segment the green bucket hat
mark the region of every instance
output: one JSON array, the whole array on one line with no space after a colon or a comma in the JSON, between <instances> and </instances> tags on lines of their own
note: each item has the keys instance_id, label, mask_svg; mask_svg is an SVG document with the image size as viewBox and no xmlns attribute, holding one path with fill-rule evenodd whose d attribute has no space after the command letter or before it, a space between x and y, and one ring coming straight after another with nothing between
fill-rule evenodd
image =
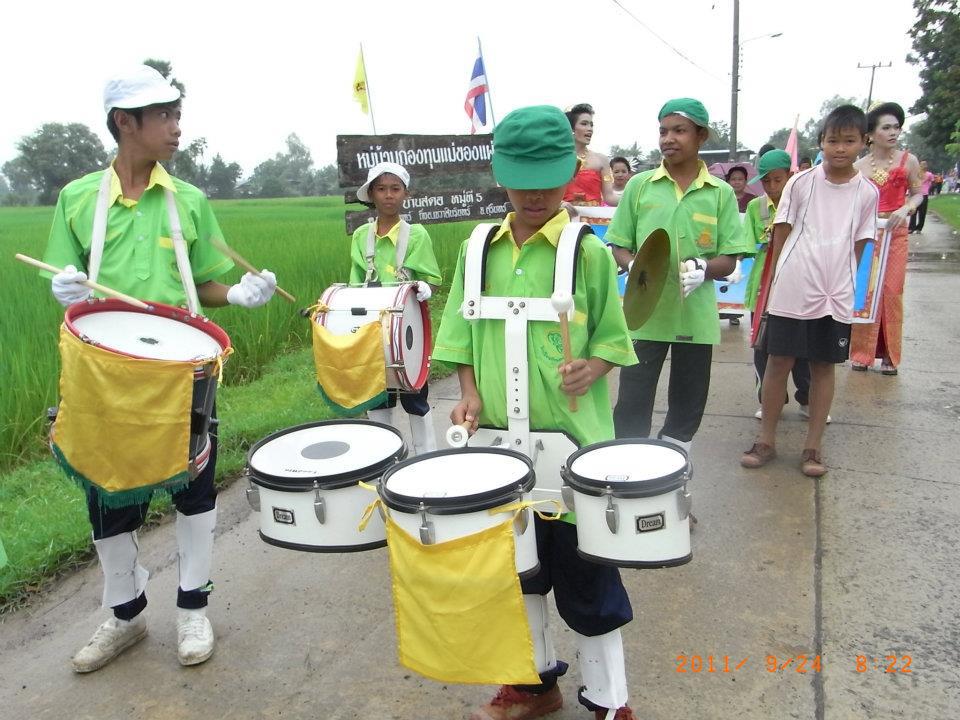
<instances>
[{"instance_id":1,"label":"green bucket hat","mask_svg":"<svg viewBox=\"0 0 960 720\"><path fill-rule=\"evenodd\" d=\"M565 114L557 107L545 105L520 108L509 113L494 129L492 166L495 179L502 187L519 190L552 189L565 185L573 178L576 162L575 145L569 122Z\"/></svg>"},{"instance_id":2,"label":"green bucket hat","mask_svg":"<svg viewBox=\"0 0 960 720\"><path fill-rule=\"evenodd\" d=\"M758 174L751 182L751 184L758 182L771 171L777 169L783 169L789 171L792 163L790 155L785 150L776 149L766 152L760 159L757 168Z\"/></svg>"},{"instance_id":3,"label":"green bucket hat","mask_svg":"<svg viewBox=\"0 0 960 720\"><path fill-rule=\"evenodd\" d=\"M700 101L690 98L676 98L666 102L661 109L658 115L658 120L662 120L666 115L677 114L687 118L697 126L709 129L709 116L704 106Z\"/></svg>"}]
</instances>

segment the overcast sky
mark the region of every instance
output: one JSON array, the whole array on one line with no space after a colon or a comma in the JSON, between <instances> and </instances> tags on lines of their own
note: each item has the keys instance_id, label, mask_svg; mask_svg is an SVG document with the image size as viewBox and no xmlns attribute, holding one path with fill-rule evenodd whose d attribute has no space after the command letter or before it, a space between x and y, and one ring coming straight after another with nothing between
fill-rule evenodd
<instances>
[{"instance_id":1,"label":"overcast sky","mask_svg":"<svg viewBox=\"0 0 960 720\"><path fill-rule=\"evenodd\" d=\"M712 120L729 121L733 0L619 0L642 24L633 19L612 0L432 0L333 2L215 0L128 2L30 0L5 3L0 41L4 109L0 116L0 164L16 155L15 143L45 122L83 122L113 147L103 121L102 88L113 67L155 57L169 60L187 89L182 125L184 141L205 136L210 152L240 163L247 175L261 161L284 149L285 136L294 131L308 145L318 166L336 161L335 135L371 133L370 120L352 99L351 87L359 43L363 43L377 132L465 133L470 130L463 103L480 36L497 119L522 105L548 103L563 107L589 101L596 110L593 148L606 153L611 144L656 147L658 108L670 97L691 96L703 100ZM871 71L857 68L858 63L893 62L876 73L873 98L895 100L908 109L919 95L917 68L906 63L914 14L910 0L809 0L805 2L740 1L742 60L738 138L755 150L773 131L816 114L823 100L835 94L866 98Z\"/></svg>"}]
</instances>

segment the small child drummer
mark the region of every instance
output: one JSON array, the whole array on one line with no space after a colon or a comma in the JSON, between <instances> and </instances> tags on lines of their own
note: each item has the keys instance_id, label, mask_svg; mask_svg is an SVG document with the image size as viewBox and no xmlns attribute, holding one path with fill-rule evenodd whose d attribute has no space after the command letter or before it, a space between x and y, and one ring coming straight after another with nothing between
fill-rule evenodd
<instances>
[{"instance_id":1,"label":"small child drummer","mask_svg":"<svg viewBox=\"0 0 960 720\"><path fill-rule=\"evenodd\" d=\"M350 284L417 282L417 301L424 302L430 298L434 289L441 284L441 276L430 236L422 225L408 223L399 216L411 179L405 168L396 163L382 162L370 169L366 182L356 191L359 201L376 208L377 217L357 229L352 236ZM428 395L428 383L418 393L399 393L392 389L385 404L366 412L370 419L390 425L397 397L409 417L415 455L437 450Z\"/></svg>"},{"instance_id":2,"label":"small child drummer","mask_svg":"<svg viewBox=\"0 0 960 720\"><path fill-rule=\"evenodd\" d=\"M493 296L551 298L560 236L569 219L561 207L566 186L575 171L576 153L566 116L556 107L540 106L517 109L506 116L494 132L493 170L514 208L490 241L485 260L486 293ZM594 235L586 235L578 251L574 303L575 314L569 328L574 359L567 364L553 340L558 326L538 321L540 329L528 332L529 384L529 425L534 431L562 430L584 445L614 438L613 418L605 376L613 367L636 363L619 300L614 263L604 245ZM577 528L569 514L555 523L535 518L540 571L522 583L523 592L543 603L552 587L561 617L575 633L582 677L579 701L599 718L634 719L627 701L626 677L620 628L632 619L632 609L617 568L588 562L577 555ZM460 313L464 295L466 242L463 246L435 346L434 357L457 364L462 398L450 415L454 425L507 427L504 320L468 320ZM502 686L491 702L476 710L470 720L526 720L558 710L564 701L556 680L566 672L567 664L552 657L537 686ZM578 411L569 410L568 397L578 396Z\"/></svg>"}]
</instances>

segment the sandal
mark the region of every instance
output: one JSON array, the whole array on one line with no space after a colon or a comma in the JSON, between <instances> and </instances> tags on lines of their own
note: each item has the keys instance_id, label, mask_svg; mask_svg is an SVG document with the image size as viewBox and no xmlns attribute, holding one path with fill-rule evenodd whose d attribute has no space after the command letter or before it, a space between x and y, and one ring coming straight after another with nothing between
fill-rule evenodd
<instances>
[{"instance_id":1,"label":"sandal","mask_svg":"<svg viewBox=\"0 0 960 720\"><path fill-rule=\"evenodd\" d=\"M774 447L765 443L755 442L751 448L742 455L740 463L743 468L753 469L759 468L773 460L776 456L776 451Z\"/></svg>"},{"instance_id":2,"label":"sandal","mask_svg":"<svg viewBox=\"0 0 960 720\"><path fill-rule=\"evenodd\" d=\"M803 450L801 457L801 470L804 475L810 477L820 477L827 473L827 468L823 462L822 457L818 450L808 448Z\"/></svg>"},{"instance_id":3,"label":"sandal","mask_svg":"<svg viewBox=\"0 0 960 720\"><path fill-rule=\"evenodd\" d=\"M894 376L898 375L898 371L896 367L891 364L883 363L880 370L881 374L889 376Z\"/></svg>"},{"instance_id":4,"label":"sandal","mask_svg":"<svg viewBox=\"0 0 960 720\"><path fill-rule=\"evenodd\" d=\"M851 362L851 370L859 372L865 372L868 370L868 366L864 364L856 362Z\"/></svg>"}]
</instances>

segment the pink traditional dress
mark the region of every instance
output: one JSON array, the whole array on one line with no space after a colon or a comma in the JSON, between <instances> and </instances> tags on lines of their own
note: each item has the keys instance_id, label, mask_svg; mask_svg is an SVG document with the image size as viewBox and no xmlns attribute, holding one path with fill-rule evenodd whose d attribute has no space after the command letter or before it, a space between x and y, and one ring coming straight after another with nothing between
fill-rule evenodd
<instances>
[{"instance_id":1,"label":"pink traditional dress","mask_svg":"<svg viewBox=\"0 0 960 720\"><path fill-rule=\"evenodd\" d=\"M895 368L899 366L901 358L903 315L903 296L908 250L908 223L902 223L892 232L878 311L878 320L871 324L854 324L851 333L850 361L864 365L871 366L876 358L889 359L890 364ZM885 181L881 184L870 178L879 190L878 216L885 218L906 203L909 181L905 165L910 153L904 151L900 163L890 171Z\"/></svg>"}]
</instances>

